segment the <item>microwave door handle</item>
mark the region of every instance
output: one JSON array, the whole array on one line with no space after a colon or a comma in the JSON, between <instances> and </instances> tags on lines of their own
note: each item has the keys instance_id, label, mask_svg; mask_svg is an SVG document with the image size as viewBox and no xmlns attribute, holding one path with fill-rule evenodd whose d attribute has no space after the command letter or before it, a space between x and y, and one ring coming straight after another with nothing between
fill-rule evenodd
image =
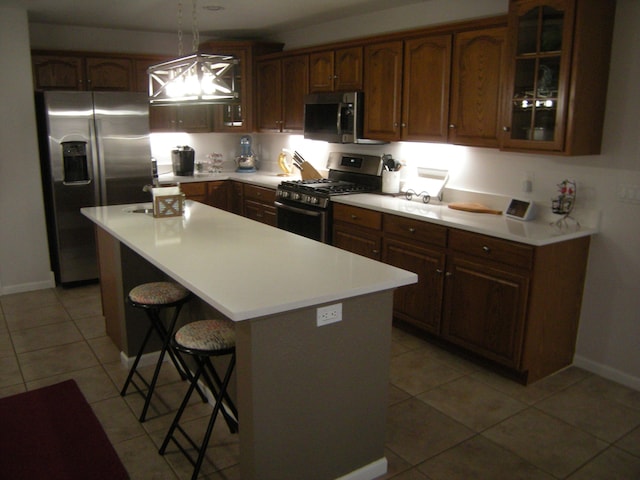
<instances>
[{"instance_id":1,"label":"microwave door handle","mask_svg":"<svg viewBox=\"0 0 640 480\"><path fill-rule=\"evenodd\" d=\"M342 108L342 104L339 104L339 106L337 116L336 130L340 136L341 134L342 136L341 128L341 124Z\"/></svg>"}]
</instances>

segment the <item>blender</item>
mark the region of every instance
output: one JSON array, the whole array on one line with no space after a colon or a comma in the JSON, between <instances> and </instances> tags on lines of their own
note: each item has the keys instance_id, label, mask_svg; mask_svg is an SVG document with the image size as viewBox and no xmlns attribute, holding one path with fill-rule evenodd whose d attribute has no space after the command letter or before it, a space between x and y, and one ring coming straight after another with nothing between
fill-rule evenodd
<instances>
[{"instance_id":1,"label":"blender","mask_svg":"<svg viewBox=\"0 0 640 480\"><path fill-rule=\"evenodd\" d=\"M241 151L240 155L236 159L236 163L237 167L236 172L247 173L251 173L256 172L257 168L257 158L252 150L251 143L251 136L247 135L243 135L240 140Z\"/></svg>"}]
</instances>

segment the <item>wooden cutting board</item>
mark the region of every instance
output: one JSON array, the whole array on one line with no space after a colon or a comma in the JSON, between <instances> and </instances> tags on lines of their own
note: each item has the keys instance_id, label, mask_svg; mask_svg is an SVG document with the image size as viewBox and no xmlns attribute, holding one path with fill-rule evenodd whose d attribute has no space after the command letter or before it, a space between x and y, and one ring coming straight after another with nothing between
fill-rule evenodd
<instances>
[{"instance_id":1,"label":"wooden cutting board","mask_svg":"<svg viewBox=\"0 0 640 480\"><path fill-rule=\"evenodd\" d=\"M484 213L501 215L503 211L491 209L484 205L479 203L467 202L453 202L447 205L452 209L470 212L477 213Z\"/></svg>"}]
</instances>

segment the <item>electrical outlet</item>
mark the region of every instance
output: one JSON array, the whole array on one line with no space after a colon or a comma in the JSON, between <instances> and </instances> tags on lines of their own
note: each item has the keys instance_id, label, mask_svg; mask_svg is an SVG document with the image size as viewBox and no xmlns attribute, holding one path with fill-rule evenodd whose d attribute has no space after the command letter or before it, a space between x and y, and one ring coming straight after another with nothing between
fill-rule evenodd
<instances>
[{"instance_id":1,"label":"electrical outlet","mask_svg":"<svg viewBox=\"0 0 640 480\"><path fill-rule=\"evenodd\" d=\"M341 321L342 319L342 303L321 307L317 308L317 327L322 326L336 322Z\"/></svg>"}]
</instances>

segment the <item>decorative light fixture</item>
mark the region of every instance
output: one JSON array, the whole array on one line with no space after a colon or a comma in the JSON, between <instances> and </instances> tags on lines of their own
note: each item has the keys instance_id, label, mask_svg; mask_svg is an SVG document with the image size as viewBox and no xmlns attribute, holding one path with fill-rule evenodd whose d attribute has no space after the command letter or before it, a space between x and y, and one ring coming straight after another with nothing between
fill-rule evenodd
<instances>
[{"instance_id":1,"label":"decorative light fixture","mask_svg":"<svg viewBox=\"0 0 640 480\"><path fill-rule=\"evenodd\" d=\"M237 103L240 94L236 89L236 67L239 61L232 56L198 53L199 35L197 24L196 6L197 0L192 0L192 22L193 36L192 49L194 53L183 57L182 26L182 0L178 0L178 54L179 58L148 67L149 83L149 100L152 105L203 104L222 104Z\"/></svg>"}]
</instances>

